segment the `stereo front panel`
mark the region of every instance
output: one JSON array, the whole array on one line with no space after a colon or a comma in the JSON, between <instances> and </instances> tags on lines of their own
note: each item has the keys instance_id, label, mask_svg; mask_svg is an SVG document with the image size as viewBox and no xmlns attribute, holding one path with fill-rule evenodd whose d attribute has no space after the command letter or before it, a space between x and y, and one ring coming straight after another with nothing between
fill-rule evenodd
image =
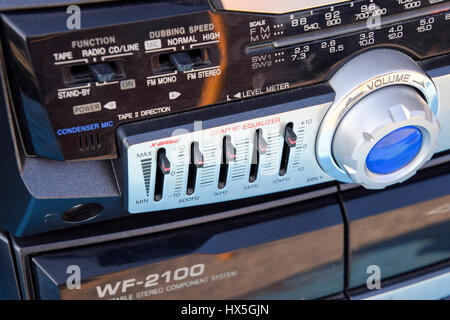
<instances>
[{"instance_id":1,"label":"stereo front panel","mask_svg":"<svg viewBox=\"0 0 450 320\"><path fill-rule=\"evenodd\" d=\"M120 124L157 117L186 110L273 93L324 81L344 62L356 53L381 46L399 49L417 60L448 53L450 15L448 1L422 1L416 4L380 1L344 1L338 4L278 15L215 10L205 1L204 5L160 3L110 7L107 14L100 8L82 7L83 21L81 30L66 30L66 11L57 10L44 13L11 13L3 16L7 45L8 68L23 80L13 82L13 93L27 153L62 160L93 159L117 158L115 131Z\"/></svg>"},{"instance_id":2,"label":"stereo front panel","mask_svg":"<svg viewBox=\"0 0 450 320\"><path fill-rule=\"evenodd\" d=\"M181 211L188 206L210 215L209 209L226 210L312 189L308 187L334 181L356 183L368 189L379 189L408 180L436 154L442 155L450 149L450 68L450 2L437 0L419 1L356 0L352 1L283 1L284 6L271 1L248 1L171 0L128 3L81 5L81 26L71 30L67 24L68 12L57 7L40 11L5 12L1 16L1 27L11 108L6 109L13 133L23 163L17 175L21 190L6 190L6 198L24 192L28 198L19 214L7 217L9 229L19 235L52 230L74 223L111 219L131 213ZM6 168L17 161L12 153Z\"/></svg>"}]
</instances>

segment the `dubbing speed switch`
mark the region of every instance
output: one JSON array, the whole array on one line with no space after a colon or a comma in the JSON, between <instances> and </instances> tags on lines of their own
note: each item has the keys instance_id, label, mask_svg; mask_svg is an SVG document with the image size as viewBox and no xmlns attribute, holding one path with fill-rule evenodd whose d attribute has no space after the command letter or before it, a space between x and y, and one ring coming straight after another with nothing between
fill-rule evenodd
<instances>
[{"instance_id":1,"label":"dubbing speed switch","mask_svg":"<svg viewBox=\"0 0 450 320\"><path fill-rule=\"evenodd\" d=\"M177 53L174 53L169 55L170 60L176 68L178 71L183 72L189 71L193 69L195 64L195 63L187 52L181 52Z\"/></svg>"}]
</instances>

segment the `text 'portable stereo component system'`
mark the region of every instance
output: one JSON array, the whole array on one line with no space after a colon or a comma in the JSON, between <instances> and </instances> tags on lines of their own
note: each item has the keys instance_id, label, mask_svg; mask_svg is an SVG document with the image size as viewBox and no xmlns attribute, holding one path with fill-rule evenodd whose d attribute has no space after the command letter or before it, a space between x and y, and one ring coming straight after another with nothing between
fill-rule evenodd
<instances>
[{"instance_id":1,"label":"text 'portable stereo component system'","mask_svg":"<svg viewBox=\"0 0 450 320\"><path fill-rule=\"evenodd\" d=\"M187 0L111 6L106 9L94 6L83 6L80 30L67 30L65 11L7 13L3 15L7 65L10 77L15 114L26 154L66 161L112 159L127 210L131 213L155 211L234 200L283 191L334 180L358 183L369 189L377 189L406 180L434 155L450 149L450 69L448 55L450 48L450 2L441 0L409 1L290 1L266 3L255 1L191 1Z\"/></svg>"}]
</instances>

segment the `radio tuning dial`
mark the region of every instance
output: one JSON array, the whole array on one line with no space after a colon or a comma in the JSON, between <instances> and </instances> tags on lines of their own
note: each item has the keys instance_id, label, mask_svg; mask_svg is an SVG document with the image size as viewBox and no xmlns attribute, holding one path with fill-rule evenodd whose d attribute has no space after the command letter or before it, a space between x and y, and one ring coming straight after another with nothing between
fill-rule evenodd
<instances>
[{"instance_id":1,"label":"radio tuning dial","mask_svg":"<svg viewBox=\"0 0 450 320\"><path fill-rule=\"evenodd\" d=\"M326 172L338 180L346 182L357 182L369 189L379 189L395 183L401 182L412 176L433 154L437 147L437 140L440 129L436 116L438 109L438 98L436 89L433 83L417 64L405 54L391 49L376 49L359 55L348 62L337 71L329 81L336 93L335 100L324 117L317 137L316 152L319 163Z\"/></svg>"}]
</instances>

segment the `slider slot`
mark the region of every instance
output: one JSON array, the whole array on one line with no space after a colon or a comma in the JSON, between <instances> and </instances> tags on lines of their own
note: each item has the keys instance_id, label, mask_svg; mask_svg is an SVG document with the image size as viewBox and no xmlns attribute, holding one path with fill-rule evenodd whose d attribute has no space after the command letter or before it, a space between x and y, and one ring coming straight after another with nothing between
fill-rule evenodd
<instances>
[{"instance_id":1,"label":"slider slot","mask_svg":"<svg viewBox=\"0 0 450 320\"><path fill-rule=\"evenodd\" d=\"M197 174L197 168L193 163L189 164L188 175L187 185L186 189L186 193L187 195L191 195L194 193L195 189L196 180Z\"/></svg>"},{"instance_id":2,"label":"slider slot","mask_svg":"<svg viewBox=\"0 0 450 320\"><path fill-rule=\"evenodd\" d=\"M256 131L255 138L252 155L252 160L250 170L249 178L249 182L252 183L257 179L258 172L260 161L260 155L266 153L268 145L262 135L262 129L257 129Z\"/></svg>"},{"instance_id":3,"label":"slider slot","mask_svg":"<svg viewBox=\"0 0 450 320\"><path fill-rule=\"evenodd\" d=\"M155 179L154 200L157 202L161 200L163 196L164 181L164 177L166 174L170 174L170 163L166 156L166 150L163 148L158 150L157 155L157 167Z\"/></svg>"},{"instance_id":4,"label":"slider slot","mask_svg":"<svg viewBox=\"0 0 450 320\"><path fill-rule=\"evenodd\" d=\"M284 140L282 153L280 166L279 175L282 176L286 174L289 162L290 150L291 148L296 146L296 141L297 137L294 132L293 129L293 123L291 122L286 125L285 130Z\"/></svg>"},{"instance_id":5,"label":"slider slot","mask_svg":"<svg viewBox=\"0 0 450 320\"><path fill-rule=\"evenodd\" d=\"M286 147L286 143L284 143L283 151L282 152L281 163L279 173L280 177L281 176L285 175L287 171L288 162L290 153L290 148Z\"/></svg>"},{"instance_id":6,"label":"slider slot","mask_svg":"<svg viewBox=\"0 0 450 320\"><path fill-rule=\"evenodd\" d=\"M95 82L107 82L111 81L124 79L126 77L125 70L125 63L122 61L116 61L112 60L99 63L89 64L81 64L69 66L64 68L62 72L64 81L68 85L77 85L90 83Z\"/></svg>"},{"instance_id":7,"label":"slider slot","mask_svg":"<svg viewBox=\"0 0 450 320\"><path fill-rule=\"evenodd\" d=\"M256 147L254 147L253 150L252 161L250 169L249 180L250 183L253 183L257 178L258 170L260 159L259 160L260 157L259 152L258 152Z\"/></svg>"}]
</instances>

